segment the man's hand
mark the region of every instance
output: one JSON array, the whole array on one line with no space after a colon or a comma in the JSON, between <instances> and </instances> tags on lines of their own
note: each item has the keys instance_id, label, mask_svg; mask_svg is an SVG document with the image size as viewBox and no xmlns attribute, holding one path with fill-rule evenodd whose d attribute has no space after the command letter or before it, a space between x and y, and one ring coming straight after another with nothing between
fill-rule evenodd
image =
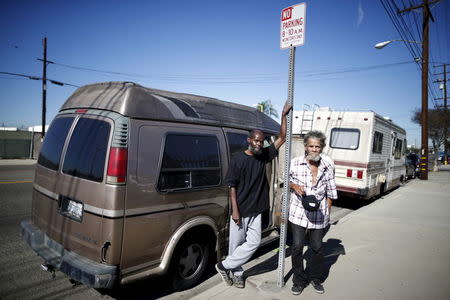
<instances>
[{"instance_id":1,"label":"man's hand","mask_svg":"<svg viewBox=\"0 0 450 300\"><path fill-rule=\"evenodd\" d=\"M282 116L286 116L292 108L292 105L289 104L288 101L286 101L283 108L282 115Z\"/></svg>"},{"instance_id":2,"label":"man's hand","mask_svg":"<svg viewBox=\"0 0 450 300\"><path fill-rule=\"evenodd\" d=\"M241 219L239 211L235 210L233 210L232 215L232 219L235 223L236 225L240 226L241 222Z\"/></svg>"},{"instance_id":3,"label":"man's hand","mask_svg":"<svg viewBox=\"0 0 450 300\"><path fill-rule=\"evenodd\" d=\"M290 181L289 186L292 190L294 190L295 193L300 196L305 195L304 186L298 185L291 182Z\"/></svg>"},{"instance_id":4,"label":"man's hand","mask_svg":"<svg viewBox=\"0 0 450 300\"><path fill-rule=\"evenodd\" d=\"M277 139L275 140L274 145L277 150L283 145L286 140L286 125L287 121L286 120L286 116L292 108L292 105L289 104L288 101L286 101L283 110L281 120L281 125L279 134Z\"/></svg>"}]
</instances>

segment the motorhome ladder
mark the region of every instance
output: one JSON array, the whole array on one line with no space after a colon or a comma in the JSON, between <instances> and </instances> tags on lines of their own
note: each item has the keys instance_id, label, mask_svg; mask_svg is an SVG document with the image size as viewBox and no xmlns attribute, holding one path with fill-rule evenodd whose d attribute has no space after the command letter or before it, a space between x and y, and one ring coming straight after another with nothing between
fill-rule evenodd
<instances>
[{"instance_id":1,"label":"motorhome ladder","mask_svg":"<svg viewBox=\"0 0 450 300\"><path fill-rule=\"evenodd\" d=\"M311 106L307 104L304 104L303 107L301 123L300 134L304 135L305 134L313 129L313 123L315 111L318 107L318 105L314 105L313 109L311 111Z\"/></svg>"}]
</instances>

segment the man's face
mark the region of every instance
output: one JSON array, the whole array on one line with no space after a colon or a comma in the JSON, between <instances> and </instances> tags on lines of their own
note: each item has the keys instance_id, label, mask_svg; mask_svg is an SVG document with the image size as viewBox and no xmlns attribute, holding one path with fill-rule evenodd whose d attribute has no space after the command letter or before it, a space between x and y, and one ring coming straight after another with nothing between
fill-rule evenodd
<instances>
[{"instance_id":1,"label":"man's face","mask_svg":"<svg viewBox=\"0 0 450 300\"><path fill-rule=\"evenodd\" d=\"M248 148L254 155L259 155L262 153L262 149L264 142L264 134L263 136L262 132L257 132L251 137L247 138L247 141L249 145Z\"/></svg>"},{"instance_id":2,"label":"man's face","mask_svg":"<svg viewBox=\"0 0 450 300\"><path fill-rule=\"evenodd\" d=\"M314 161L316 162L320 160L321 147L320 142L318 139L314 139L310 138L307 143L306 148L306 159L310 161Z\"/></svg>"}]
</instances>

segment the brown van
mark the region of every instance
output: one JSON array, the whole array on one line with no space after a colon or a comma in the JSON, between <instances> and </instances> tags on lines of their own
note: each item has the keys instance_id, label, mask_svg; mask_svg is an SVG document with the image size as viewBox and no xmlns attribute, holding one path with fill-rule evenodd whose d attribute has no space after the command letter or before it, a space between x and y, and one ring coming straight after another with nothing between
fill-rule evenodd
<instances>
[{"instance_id":1,"label":"brown van","mask_svg":"<svg viewBox=\"0 0 450 300\"><path fill-rule=\"evenodd\" d=\"M228 189L223 183L231 155L247 148L246 138L249 129L260 128L272 142L279 131L279 124L256 109L211 98L152 89L128 82L110 82L84 86L75 91L64 104L48 130L38 159L33 189L31 219L21 222L23 239L45 260L44 269L58 269L76 281L97 288L111 288L117 284L124 284L153 275L159 275L170 272L174 289L185 289L195 284L201 277L209 263L226 254L229 216ZM267 211L263 216L264 236L269 239L277 221L275 217L277 176L277 163L268 164L271 188L271 211Z\"/></svg>"}]
</instances>

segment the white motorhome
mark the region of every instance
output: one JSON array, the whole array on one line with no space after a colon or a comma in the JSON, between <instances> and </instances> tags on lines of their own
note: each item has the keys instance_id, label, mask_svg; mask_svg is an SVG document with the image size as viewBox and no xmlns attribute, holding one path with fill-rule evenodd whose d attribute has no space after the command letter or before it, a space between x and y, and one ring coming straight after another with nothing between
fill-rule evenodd
<instances>
[{"instance_id":1,"label":"white motorhome","mask_svg":"<svg viewBox=\"0 0 450 300\"><path fill-rule=\"evenodd\" d=\"M327 145L323 153L334 161L337 188L339 192L357 198L368 199L399 186L404 179L406 174L405 165L406 134L405 130L392 122L389 118L385 118L371 111L333 111L328 108L317 108L310 110L294 111L292 133L292 157L304 155L303 138L306 133L311 130L320 130L327 136Z\"/></svg>"}]
</instances>

